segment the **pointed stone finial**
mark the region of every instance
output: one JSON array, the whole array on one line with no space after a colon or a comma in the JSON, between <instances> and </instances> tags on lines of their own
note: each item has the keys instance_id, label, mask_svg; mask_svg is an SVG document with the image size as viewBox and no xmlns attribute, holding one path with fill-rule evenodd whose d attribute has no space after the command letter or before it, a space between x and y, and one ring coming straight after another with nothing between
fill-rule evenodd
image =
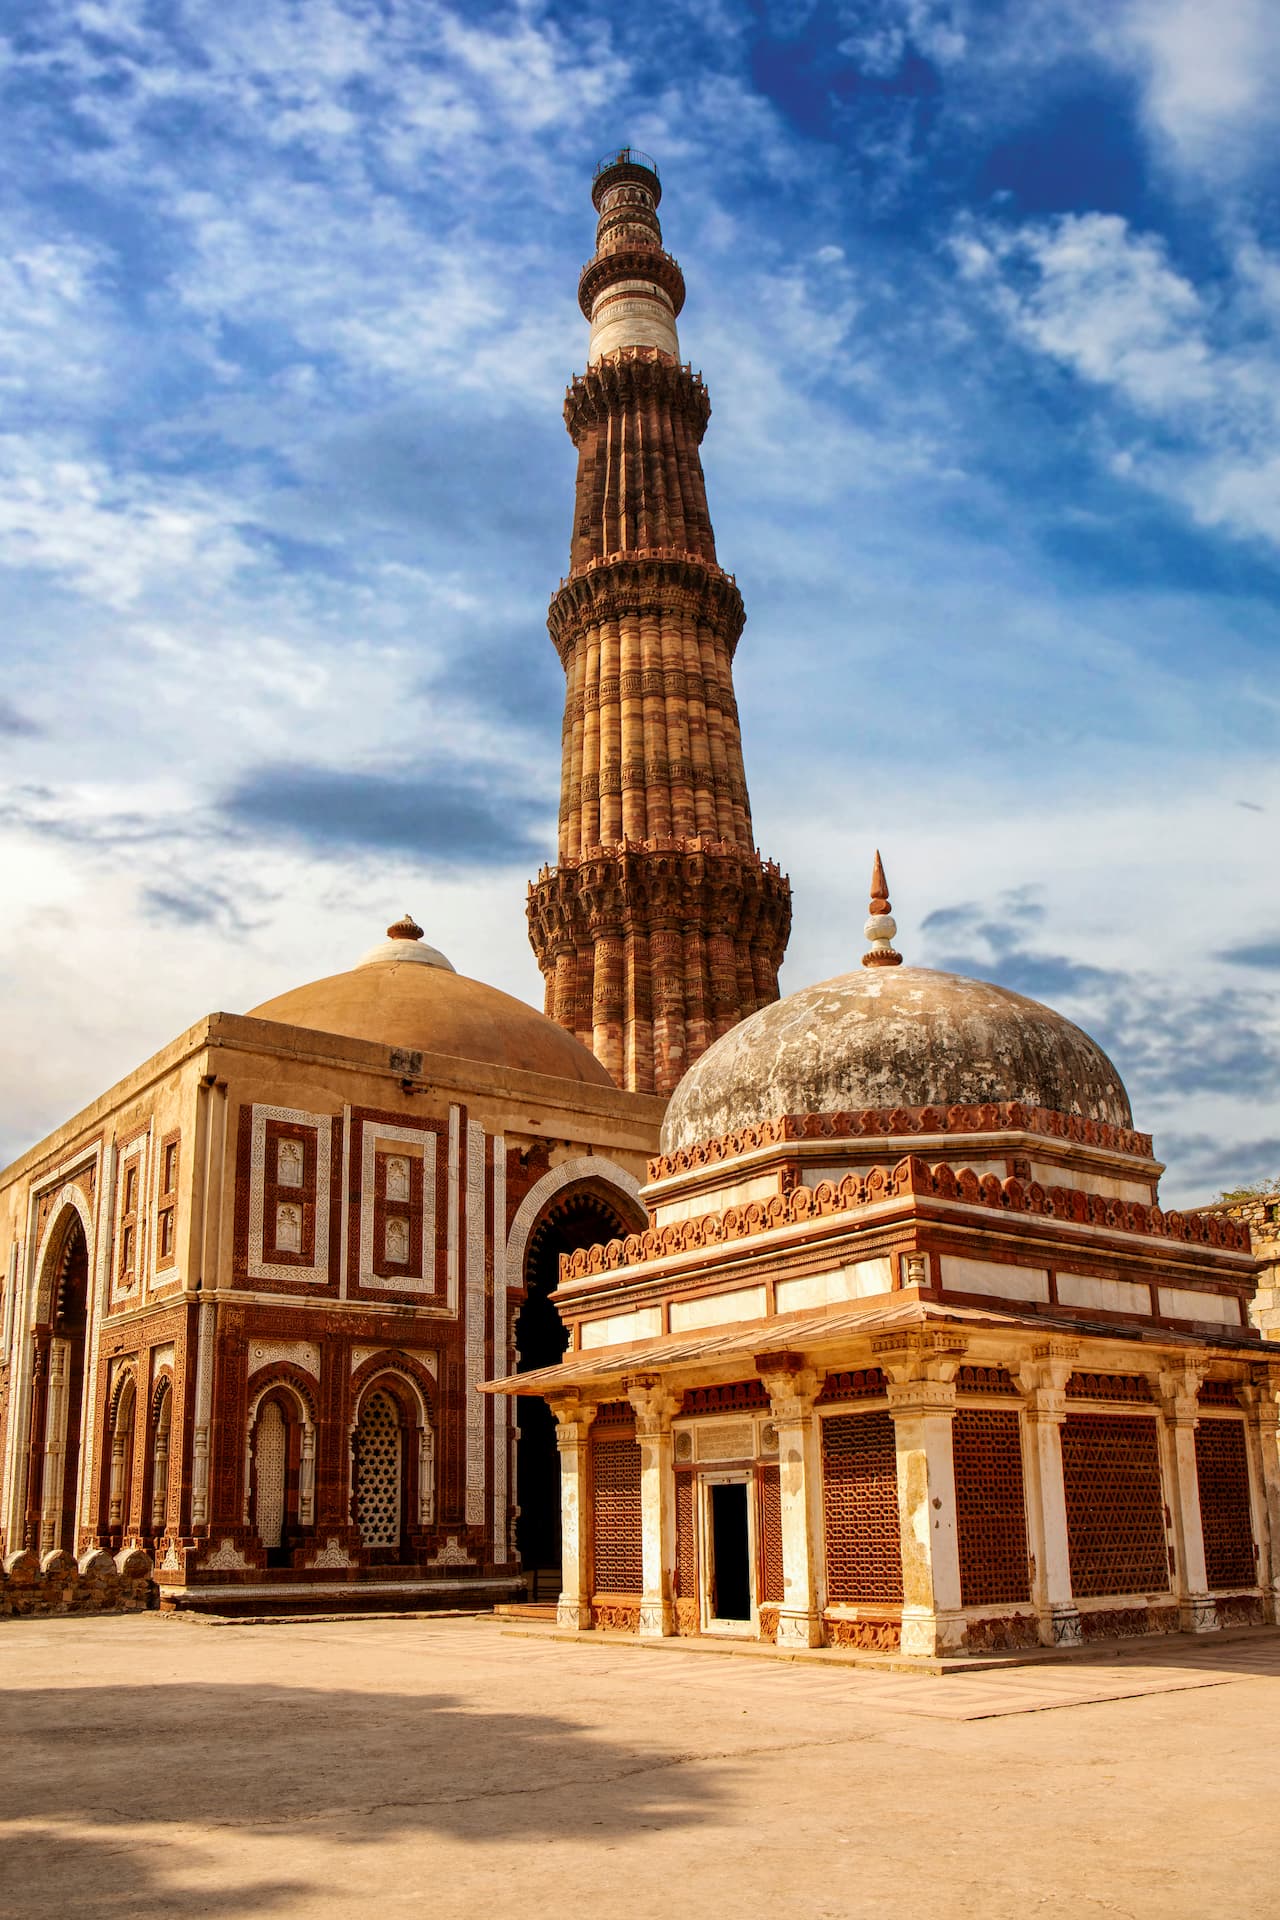
<instances>
[{"instance_id":1,"label":"pointed stone finial","mask_svg":"<svg viewBox=\"0 0 1280 1920\"><path fill-rule=\"evenodd\" d=\"M411 913L406 912L400 919L387 928L387 938L393 940L416 941L422 940L424 929L416 923Z\"/></svg>"},{"instance_id":2,"label":"pointed stone finial","mask_svg":"<svg viewBox=\"0 0 1280 1920\"><path fill-rule=\"evenodd\" d=\"M864 934L870 944L868 950L862 957L862 966L897 966L902 964L902 955L893 948L892 943L897 927L891 913L891 908L881 855L877 849L873 870L868 918L864 926Z\"/></svg>"}]
</instances>

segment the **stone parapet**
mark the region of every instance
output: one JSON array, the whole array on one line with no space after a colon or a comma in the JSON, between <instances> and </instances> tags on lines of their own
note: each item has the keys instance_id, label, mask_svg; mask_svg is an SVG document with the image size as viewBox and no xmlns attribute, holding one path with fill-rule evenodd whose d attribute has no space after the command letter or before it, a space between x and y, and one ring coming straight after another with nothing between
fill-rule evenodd
<instances>
[{"instance_id":1,"label":"stone parapet","mask_svg":"<svg viewBox=\"0 0 1280 1920\"><path fill-rule=\"evenodd\" d=\"M0 1570L0 1617L25 1617L93 1613L121 1613L145 1611L158 1605L150 1558L139 1550L126 1550L114 1557L100 1550L87 1552L77 1561L71 1554L54 1550L41 1557L27 1550L7 1555Z\"/></svg>"}]
</instances>

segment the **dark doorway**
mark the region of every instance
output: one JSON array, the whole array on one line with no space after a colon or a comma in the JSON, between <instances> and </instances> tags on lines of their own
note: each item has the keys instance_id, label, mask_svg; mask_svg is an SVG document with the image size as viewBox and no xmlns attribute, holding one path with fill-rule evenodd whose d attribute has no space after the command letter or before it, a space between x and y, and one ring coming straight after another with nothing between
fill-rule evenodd
<instances>
[{"instance_id":1,"label":"dark doorway","mask_svg":"<svg viewBox=\"0 0 1280 1920\"><path fill-rule=\"evenodd\" d=\"M747 1488L745 1482L714 1483L709 1487L714 1578L713 1617L722 1620L749 1621L751 1617L751 1596Z\"/></svg>"},{"instance_id":2,"label":"dark doorway","mask_svg":"<svg viewBox=\"0 0 1280 1920\"><path fill-rule=\"evenodd\" d=\"M83 1227L78 1216L72 1220L59 1261L55 1298L53 1304L53 1339L66 1342L65 1379L66 1426L63 1470L56 1529L55 1546L75 1555L78 1547L76 1510L79 1474L81 1426L83 1407L88 1287L88 1250Z\"/></svg>"},{"instance_id":3,"label":"dark doorway","mask_svg":"<svg viewBox=\"0 0 1280 1920\"><path fill-rule=\"evenodd\" d=\"M645 1218L637 1206L633 1217L625 1216L623 1195L607 1196L594 1186L567 1190L552 1201L532 1231L526 1251L524 1280L526 1296L515 1325L516 1371L525 1372L556 1364L566 1350L568 1335L550 1295L559 1283L559 1256L643 1229ZM529 1580L530 1598L552 1600L559 1596L561 1565L560 1477L554 1415L544 1400L530 1396L516 1397L516 1550Z\"/></svg>"}]
</instances>

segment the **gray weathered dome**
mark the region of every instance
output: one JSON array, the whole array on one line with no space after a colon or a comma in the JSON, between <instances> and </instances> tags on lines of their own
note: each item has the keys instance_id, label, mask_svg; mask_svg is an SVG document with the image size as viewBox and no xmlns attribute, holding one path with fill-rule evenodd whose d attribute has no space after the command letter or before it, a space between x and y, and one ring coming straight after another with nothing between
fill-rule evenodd
<instances>
[{"instance_id":1,"label":"gray weathered dome","mask_svg":"<svg viewBox=\"0 0 1280 1920\"><path fill-rule=\"evenodd\" d=\"M662 1152L669 1153L786 1114L1015 1102L1075 1114L1127 1128L1132 1124L1129 1101L1119 1074L1100 1047L1069 1020L1037 1002L988 982L921 967L869 967L811 986L757 1012L719 1039L684 1076L671 1098L662 1129Z\"/></svg>"}]
</instances>

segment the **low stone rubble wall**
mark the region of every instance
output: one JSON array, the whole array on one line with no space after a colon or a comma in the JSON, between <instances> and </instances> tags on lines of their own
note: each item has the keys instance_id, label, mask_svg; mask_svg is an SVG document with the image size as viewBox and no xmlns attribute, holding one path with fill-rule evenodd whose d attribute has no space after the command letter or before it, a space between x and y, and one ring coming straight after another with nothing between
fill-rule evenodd
<instances>
[{"instance_id":1,"label":"low stone rubble wall","mask_svg":"<svg viewBox=\"0 0 1280 1920\"><path fill-rule=\"evenodd\" d=\"M72 1554L54 1550L41 1558L31 1551L17 1551L5 1557L0 1574L0 1617L144 1611L158 1604L150 1556L138 1549L128 1549L114 1557L104 1550L89 1550L77 1560Z\"/></svg>"}]
</instances>

